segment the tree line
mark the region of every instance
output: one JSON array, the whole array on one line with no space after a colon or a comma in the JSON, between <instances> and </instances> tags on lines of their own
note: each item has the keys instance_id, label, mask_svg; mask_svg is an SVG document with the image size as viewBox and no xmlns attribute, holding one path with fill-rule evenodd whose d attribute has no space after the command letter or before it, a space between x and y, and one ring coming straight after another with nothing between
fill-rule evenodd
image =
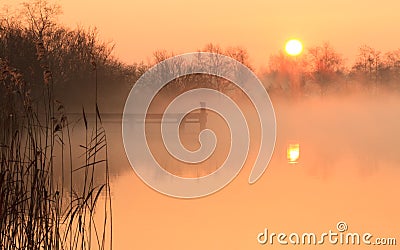
<instances>
[{"instance_id":1,"label":"tree line","mask_svg":"<svg viewBox=\"0 0 400 250\"><path fill-rule=\"evenodd\" d=\"M312 88L323 95L330 91L346 91L350 89L366 90L375 90L379 88L400 89L400 49L384 53L369 46L363 44L359 49L358 54L353 64L349 66L345 65L346 59L332 47L329 43L326 42L321 45L311 47L300 56L296 57L292 57L281 52L270 57L268 68L262 75L266 86L272 91L284 92L287 91L298 91L305 95L308 92L312 92Z\"/></svg>"}]
</instances>

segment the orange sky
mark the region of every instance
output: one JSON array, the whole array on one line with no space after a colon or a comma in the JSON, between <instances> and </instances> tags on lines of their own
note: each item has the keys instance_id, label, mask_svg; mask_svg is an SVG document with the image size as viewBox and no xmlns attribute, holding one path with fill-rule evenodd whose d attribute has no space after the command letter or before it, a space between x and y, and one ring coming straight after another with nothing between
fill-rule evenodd
<instances>
[{"instance_id":1,"label":"orange sky","mask_svg":"<svg viewBox=\"0 0 400 250\"><path fill-rule=\"evenodd\" d=\"M297 37L304 41L306 47L319 44L328 41L351 62L357 53L357 48L361 45L366 44L383 51L393 50L400 47L400 35L399 16L400 2L395 0L386 0L378 1L362 0L350 1L340 0L314 1L310 0L272 1L259 0L243 1L214 0L192 1L177 0L161 1L138 1L116 0L111 1L87 0L63 0L58 2L62 5L64 13L61 18L62 22L70 26L82 25L86 27L91 26L98 26L102 39L116 42L115 54L125 62L129 63L136 61L147 60L155 50L164 49L178 53L195 51L210 42L216 43L222 46L242 46L248 49L253 63L258 67L265 64L270 55L282 48L286 40L292 37ZM10 0L4 0L0 3L15 2Z\"/></svg>"},{"instance_id":2,"label":"orange sky","mask_svg":"<svg viewBox=\"0 0 400 250\"><path fill-rule=\"evenodd\" d=\"M357 53L357 48L364 43L383 51L400 48L400 17L398 11L400 7L400 2L395 0L371 1L367 0L357 1L334 0L318 1L307 0L299 1L267 1L263 0L241 1L216 1L212 0L194 1L174 0L164 1L126 1L121 0L107 1L89 0L85 1L73 0L61 1L64 12L62 21L69 25L81 24L85 26L96 26L100 29L102 37L116 42L116 55L126 62L145 60L150 57L155 50L160 49L172 50L178 53L192 51L202 47L207 43L211 42L226 46L242 46L248 49L253 63L258 66L265 64L270 54L276 52L283 47L284 43L288 38L297 37L304 41L305 47L319 44L327 40L341 53L351 61Z\"/></svg>"}]
</instances>

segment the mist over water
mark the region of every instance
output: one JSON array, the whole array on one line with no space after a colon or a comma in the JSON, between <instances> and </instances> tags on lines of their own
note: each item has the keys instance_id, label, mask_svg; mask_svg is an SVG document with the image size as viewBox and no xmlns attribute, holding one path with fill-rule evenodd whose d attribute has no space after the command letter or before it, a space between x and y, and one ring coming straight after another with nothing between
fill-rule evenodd
<instances>
[{"instance_id":1,"label":"mist over water","mask_svg":"<svg viewBox=\"0 0 400 250\"><path fill-rule=\"evenodd\" d=\"M363 174L371 173L379 167L392 166L396 165L400 160L398 145L400 138L400 98L398 93L390 93L382 90L379 94L365 93L341 94L335 94L327 96L315 96L295 100L277 96L270 96L275 110L277 125L277 138L274 158L286 161L286 148L289 143L299 143L301 152L299 164L316 174L329 173L341 165L346 168L345 160L351 160L351 166L356 167ZM211 111L207 111L207 127L216 133L219 145L213 159L216 166L226 154L230 141L229 129L222 117ZM124 154L121 133L121 121L106 120L106 127L111 145L111 155L120 161ZM257 118L253 108L249 106L248 100L241 101L239 97L235 100L247 116L253 147L259 144L259 127L257 127ZM181 142L190 150L196 150L200 145L198 141L199 129L199 124L187 124L183 130L181 127ZM168 157L168 152L164 151L158 156L157 150L162 146L160 125L154 124L147 124L146 130L149 145L153 150L156 157ZM160 113L171 100L165 99L163 105L155 105L149 112ZM115 173L121 169L131 170L120 164L113 164ZM252 158L253 150L248 158Z\"/></svg>"},{"instance_id":2,"label":"mist over water","mask_svg":"<svg viewBox=\"0 0 400 250\"><path fill-rule=\"evenodd\" d=\"M115 174L113 179L115 247L121 249L145 246L149 249L169 248L174 249L183 249L189 245L194 249L257 249L266 248L257 244L256 237L266 226L272 230L286 232L325 231L335 228L336 223L341 220L346 221L352 231L371 232L378 236L395 236L398 232L397 224L400 205L396 200L400 192L397 183L400 176L399 164L400 160L399 142L400 136L400 94L393 92L381 90L373 93L369 91L300 98L296 100L271 94L277 120L277 138L275 150L270 164L261 179L253 185L246 183L256 154L258 130L254 124L250 126L252 144L248 160L239 175L225 188L213 195L200 199L189 200L175 199L160 194L148 187L135 175L126 158L122 143L120 123L105 123L109 139L111 171ZM209 111L207 124L216 132L218 142L225 146L218 148L211 164L200 167L178 166L169 161L169 171L179 176L195 178L212 172L226 155L226 143L229 141L223 119ZM182 143L190 149L195 150L197 146L197 125L190 125L182 138ZM286 157L286 150L289 143L298 143L300 147L300 157L297 164L288 164ZM251 124L254 114L250 108L247 112ZM249 107L244 99L241 107ZM308 246L295 246L305 250ZM336 246L327 245L328 250ZM351 248L361 249L362 245ZM157 234L157 242L152 239ZM273 246L281 249L285 246Z\"/></svg>"},{"instance_id":3,"label":"mist over water","mask_svg":"<svg viewBox=\"0 0 400 250\"><path fill-rule=\"evenodd\" d=\"M353 166L365 173L372 172L380 167L394 166L399 162L400 158L399 150L397 146L400 138L400 133L398 129L400 122L400 99L398 94L383 92L378 95L365 93L357 93L349 95L337 95L321 97L315 97L290 103L280 100L274 102L278 122L278 143L285 143L285 141L299 141L301 148L301 164L317 173L323 171L328 173L337 167L347 169Z\"/></svg>"}]
</instances>

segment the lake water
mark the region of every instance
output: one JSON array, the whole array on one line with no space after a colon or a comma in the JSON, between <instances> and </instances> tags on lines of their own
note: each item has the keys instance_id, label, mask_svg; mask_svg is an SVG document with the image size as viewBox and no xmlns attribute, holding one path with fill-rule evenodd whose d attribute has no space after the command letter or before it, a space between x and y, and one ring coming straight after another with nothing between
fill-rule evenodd
<instances>
[{"instance_id":1,"label":"lake water","mask_svg":"<svg viewBox=\"0 0 400 250\"><path fill-rule=\"evenodd\" d=\"M132 169L125 154L122 140L120 119L112 121L105 119L105 128L108 136L112 185L113 209L113 235L114 249L262 249L270 248L291 249L294 245L260 245L257 241L257 235L267 228L270 232L299 233L307 232L322 233L330 230L337 231L336 224L341 221L346 222L349 229L345 232L370 233L375 237L399 237L400 188L398 182L400 175L400 97L394 94L358 95L334 97L316 97L294 102L272 97L277 121L277 138L275 150L269 166L259 181L252 185L247 182L255 154L250 152L249 159L237 178L219 192L199 199L179 199L166 196L155 191L142 182ZM181 166L169 169L183 176L205 175L217 167L221 158L203 168L178 170ZM298 143L300 147L300 157L297 164L288 164L286 157L286 148L291 143ZM325 242L325 246L296 246L296 249L320 248L333 249L339 247ZM196 135L193 131L186 143L195 142ZM348 247L354 249L364 249L365 245ZM214 122L210 119L209 126Z\"/></svg>"}]
</instances>

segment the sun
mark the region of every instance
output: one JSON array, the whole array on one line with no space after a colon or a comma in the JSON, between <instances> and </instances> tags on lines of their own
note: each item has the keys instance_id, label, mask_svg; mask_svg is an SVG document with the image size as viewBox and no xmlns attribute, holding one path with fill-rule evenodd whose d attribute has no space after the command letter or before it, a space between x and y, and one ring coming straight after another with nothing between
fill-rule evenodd
<instances>
[{"instance_id":1,"label":"sun","mask_svg":"<svg viewBox=\"0 0 400 250\"><path fill-rule=\"evenodd\" d=\"M292 56L296 56L300 54L303 50L303 46L301 42L299 40L295 39L291 39L286 43L285 48L286 53Z\"/></svg>"}]
</instances>

